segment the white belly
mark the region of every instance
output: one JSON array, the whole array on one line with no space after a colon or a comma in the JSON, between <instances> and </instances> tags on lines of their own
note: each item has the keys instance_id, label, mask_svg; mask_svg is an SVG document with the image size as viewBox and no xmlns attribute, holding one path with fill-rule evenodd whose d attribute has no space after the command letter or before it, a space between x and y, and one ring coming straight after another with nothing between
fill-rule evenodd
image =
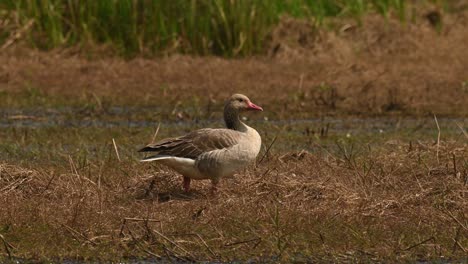
<instances>
[{"instance_id":1,"label":"white belly","mask_svg":"<svg viewBox=\"0 0 468 264\"><path fill-rule=\"evenodd\" d=\"M184 176L194 179L208 179L209 177L200 172L199 168L195 165L195 161L196 160L187 158L172 157L167 159L161 160L162 164L163 164L171 168Z\"/></svg>"}]
</instances>

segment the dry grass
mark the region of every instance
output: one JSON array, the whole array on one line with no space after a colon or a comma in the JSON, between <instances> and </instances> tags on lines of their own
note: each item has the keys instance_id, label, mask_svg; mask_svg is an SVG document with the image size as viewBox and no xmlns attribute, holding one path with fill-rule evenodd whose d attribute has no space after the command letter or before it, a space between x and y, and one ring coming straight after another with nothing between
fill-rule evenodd
<instances>
[{"instance_id":1,"label":"dry grass","mask_svg":"<svg viewBox=\"0 0 468 264\"><path fill-rule=\"evenodd\" d=\"M467 143L441 141L439 146L422 141L409 145L396 141L389 141L377 149L362 149L355 151L344 145L334 153L311 154L305 151L269 156L257 168L253 166L234 178L225 180L222 185L222 191L215 197L209 196L209 182L195 182L193 191L187 195L181 193L180 176L152 164L144 165L131 161L112 158L80 167L70 157L69 172L52 169L27 169L5 164L0 165L0 233L8 244L11 256L41 259L67 258L94 259L121 259L132 256L193 260L228 260L337 261L388 261L444 259L460 260L468 252L467 186L468 174Z\"/></svg>"}]
</instances>

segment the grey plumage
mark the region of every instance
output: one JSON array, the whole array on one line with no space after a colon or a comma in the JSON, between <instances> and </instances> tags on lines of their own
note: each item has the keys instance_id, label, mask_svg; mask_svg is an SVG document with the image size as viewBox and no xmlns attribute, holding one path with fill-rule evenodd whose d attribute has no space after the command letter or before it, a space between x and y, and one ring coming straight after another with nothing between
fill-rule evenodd
<instances>
[{"instance_id":1,"label":"grey plumage","mask_svg":"<svg viewBox=\"0 0 468 264\"><path fill-rule=\"evenodd\" d=\"M214 190L220 178L231 175L251 162L254 161L260 150L261 142L260 136L256 130L244 124L239 118L239 113L243 111L252 110L257 110L262 111L262 108L253 104L245 95L235 94L228 99L224 108L224 117L227 129L215 129L207 128L197 130L183 136L172 138L168 138L147 146L139 150L139 152L150 152L155 154L141 160L144 161L157 161L170 167L180 173L184 176L184 189L188 191L190 184L190 179L210 179L213 183Z\"/></svg>"},{"instance_id":2,"label":"grey plumage","mask_svg":"<svg viewBox=\"0 0 468 264\"><path fill-rule=\"evenodd\" d=\"M241 135L238 131L226 129L216 129L207 128L194 131L181 137L164 139L156 143L147 146L139 150L139 152L154 152L160 155L167 155L179 157L195 159L202 154L214 150L228 148L237 144Z\"/></svg>"}]
</instances>

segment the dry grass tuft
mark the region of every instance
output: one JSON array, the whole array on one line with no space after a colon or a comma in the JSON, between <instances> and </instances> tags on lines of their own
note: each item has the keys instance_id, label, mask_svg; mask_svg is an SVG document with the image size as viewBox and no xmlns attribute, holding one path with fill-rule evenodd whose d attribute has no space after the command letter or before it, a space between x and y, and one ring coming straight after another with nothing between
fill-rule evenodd
<instances>
[{"instance_id":1,"label":"dry grass tuft","mask_svg":"<svg viewBox=\"0 0 468 264\"><path fill-rule=\"evenodd\" d=\"M35 181L38 175L39 174L35 171L28 169L21 168L16 166L5 164L0 164L0 195L5 196L13 193L22 197L25 197L34 193L37 192L36 184L31 184L31 181Z\"/></svg>"},{"instance_id":2,"label":"dry grass tuft","mask_svg":"<svg viewBox=\"0 0 468 264\"><path fill-rule=\"evenodd\" d=\"M195 182L193 192L184 195L180 186L181 177L154 164L143 165L134 161L110 161L99 166L90 165L91 169L87 175L80 169L71 167L70 172L37 171L4 164L0 165L0 233L11 246L10 252L13 256L31 258L52 258L121 259L132 256L178 260L202 260L339 261L386 261L446 259L460 260L468 250L467 185L468 174L467 143L441 141L438 146L424 142L409 145L396 141L390 141L378 148L353 153L345 148L335 153L314 154L304 151L270 156L257 166L253 166L233 178L223 181L221 192L215 197L209 196L209 182Z\"/></svg>"}]
</instances>

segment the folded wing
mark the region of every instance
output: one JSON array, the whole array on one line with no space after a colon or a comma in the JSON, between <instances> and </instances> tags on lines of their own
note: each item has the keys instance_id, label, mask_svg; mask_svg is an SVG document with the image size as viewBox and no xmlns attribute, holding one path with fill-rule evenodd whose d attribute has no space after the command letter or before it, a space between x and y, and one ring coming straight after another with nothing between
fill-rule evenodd
<instances>
[{"instance_id":1,"label":"folded wing","mask_svg":"<svg viewBox=\"0 0 468 264\"><path fill-rule=\"evenodd\" d=\"M240 136L240 132L228 129L212 129L208 128L194 131L181 137L165 139L153 144L151 144L139 150L139 152L155 152L158 156L160 155L177 157L195 159L202 154L208 152L219 149L224 149L229 148L239 143Z\"/></svg>"}]
</instances>

